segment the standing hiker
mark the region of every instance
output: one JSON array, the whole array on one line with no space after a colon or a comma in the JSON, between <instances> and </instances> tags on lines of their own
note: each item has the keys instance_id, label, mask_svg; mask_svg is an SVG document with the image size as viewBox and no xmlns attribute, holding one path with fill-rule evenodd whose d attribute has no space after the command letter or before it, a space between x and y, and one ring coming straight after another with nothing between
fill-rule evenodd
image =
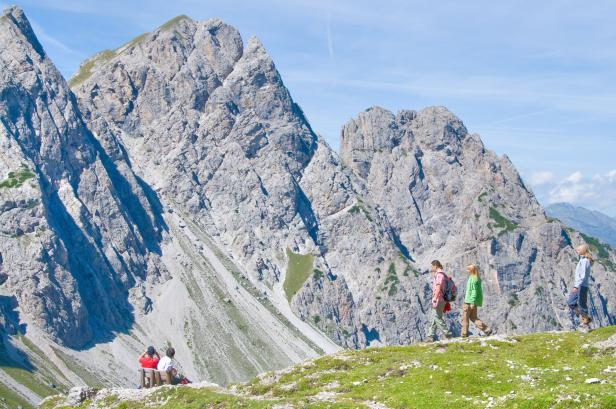
<instances>
[{"instance_id":1,"label":"standing hiker","mask_svg":"<svg viewBox=\"0 0 616 409\"><path fill-rule=\"evenodd\" d=\"M461 337L465 338L468 337L468 332L469 320L473 322L476 327L482 331L487 336L491 335L492 331L489 327L478 318L477 313L477 309L482 306L483 298L482 289L482 285L477 266L473 264L466 267L469 274L467 282L462 318L462 328Z\"/></svg>"},{"instance_id":2,"label":"standing hiker","mask_svg":"<svg viewBox=\"0 0 616 409\"><path fill-rule=\"evenodd\" d=\"M589 330L589 325L592 320L588 313L588 289L591 267L593 260L588 244L584 244L577 247L576 250L580 257L575 272L575 277L574 286L571 291L568 298L567 303L570 309L572 322L576 314L580 316L580 323L579 330L586 332Z\"/></svg>"},{"instance_id":3,"label":"standing hiker","mask_svg":"<svg viewBox=\"0 0 616 409\"><path fill-rule=\"evenodd\" d=\"M431 262L432 280L432 294L431 303L432 307L431 316L428 333L428 341L436 342L436 335L437 329L441 331L446 339L451 337L451 333L443 319L443 315L446 305L445 294L447 283L449 278L443 270L443 267L439 260L435 260Z\"/></svg>"}]
</instances>

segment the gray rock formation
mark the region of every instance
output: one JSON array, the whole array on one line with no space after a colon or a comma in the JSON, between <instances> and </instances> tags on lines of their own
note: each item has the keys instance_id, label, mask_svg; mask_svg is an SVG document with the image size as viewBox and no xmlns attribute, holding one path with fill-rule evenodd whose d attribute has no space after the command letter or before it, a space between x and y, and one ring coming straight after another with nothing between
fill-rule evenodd
<instances>
[{"instance_id":1,"label":"gray rock formation","mask_svg":"<svg viewBox=\"0 0 616 409\"><path fill-rule=\"evenodd\" d=\"M260 42L252 37L245 46L237 30L216 19L198 23L183 15L115 50L104 51L84 62L68 87L45 54L21 11L12 7L0 19L1 68L0 81L0 233L0 292L16 295L18 317L5 312L7 327L27 323L26 336L37 341L71 385L96 372L104 384L126 384L132 381L133 362L146 344L173 345L189 377L225 384L343 347L407 343L423 338L429 309L429 261L440 257L462 286L464 264L477 261L483 270L486 295L485 317L500 332L523 332L566 327L568 320L563 301L576 261L571 245L584 239L549 220L508 159L485 150L478 135L469 135L461 121L442 107L392 113L372 107L343 128L341 159L311 128ZM599 324L614 323L614 253L608 250L594 266L593 315ZM7 336L8 342L35 360L37 352L17 337Z\"/></svg>"},{"instance_id":2,"label":"gray rock formation","mask_svg":"<svg viewBox=\"0 0 616 409\"><path fill-rule=\"evenodd\" d=\"M422 337L426 319L425 291L429 276L420 273L433 257L445 258L463 284L462 266L472 260L485 266L492 319L500 331L528 331L563 327L568 320L562 301L571 265L554 266L554 257L572 251L559 226L550 226L532 193L527 190L510 161L485 150L478 135L469 135L461 121L444 109L432 108L421 112L405 111L396 116L380 109L370 110L345 126L342 138L343 167L335 154L311 129L298 106L293 102L273 63L255 38L244 48L236 30L215 19L201 24L183 16L113 52L85 63L73 84L88 121L111 123L142 178L159 191L163 201L182 209L220 241L259 287L279 298L288 297L293 311L344 346L361 347L376 341L393 344L409 342ZM603 301L598 320L608 322L613 313ZM529 319L535 309L541 314Z\"/></svg>"},{"instance_id":3,"label":"gray rock formation","mask_svg":"<svg viewBox=\"0 0 616 409\"><path fill-rule=\"evenodd\" d=\"M616 219L602 213L567 203L555 203L546 207L546 213L551 217L557 218L565 224L589 236L594 237L611 246L616 248Z\"/></svg>"},{"instance_id":4,"label":"gray rock formation","mask_svg":"<svg viewBox=\"0 0 616 409\"><path fill-rule=\"evenodd\" d=\"M342 161L360 177L376 204L385 211L386 216L401 244L420 265L427 266L434 257L442 260L460 284L465 283L465 265L477 262L483 272L488 303L481 313L500 331L533 331L568 327L569 319L562 305L577 260L572 245L583 242L583 238L573 232L567 232L560 223L548 220L533 194L524 184L507 156L500 157L485 149L478 135L468 133L461 121L443 107L434 107L418 111L401 111L396 115L377 107L364 111L344 126L341 138ZM593 306L596 320L605 324L614 322L614 252L605 252L594 268Z\"/></svg>"},{"instance_id":5,"label":"gray rock formation","mask_svg":"<svg viewBox=\"0 0 616 409\"><path fill-rule=\"evenodd\" d=\"M344 171L334 153L311 129L300 109L292 100L272 62L257 39L252 38L244 48L238 31L216 19L200 23L187 18L179 18L102 60L98 57L82 66L90 68L89 77L78 73L81 83L72 82L88 121L109 123L124 145L132 163L138 164L139 174L160 193L163 202L177 207L204 226L209 234L218 238L263 291L272 291L278 299L291 298L294 311L302 318L311 321L342 345L363 346L368 344L361 327L368 325L391 331L393 343L400 331L409 332L404 321L389 326L390 319L373 311L375 296L392 260L401 265L410 263L399 251L385 221L366 197L366 192L354 188L351 173ZM300 255L311 254L306 271L300 272L288 267ZM291 289L282 289L284 281L297 283L297 296ZM409 278L406 288L413 295L418 287Z\"/></svg>"},{"instance_id":6,"label":"gray rock formation","mask_svg":"<svg viewBox=\"0 0 616 409\"><path fill-rule=\"evenodd\" d=\"M443 108L430 108L420 112L404 111L396 116L380 109L369 110L345 126L342 135L342 160L350 169L345 169L330 148L316 136L285 88L275 66L257 39L252 38L244 49L237 31L216 19L201 23L182 17L116 51L106 59L84 64L91 71L74 88L89 121L101 120L112 125L144 180L156 187L165 203L173 203L207 228L208 233L218 238L259 287L289 298L294 313L311 322L343 346L364 346L375 340L386 343L406 343L423 336L427 276L418 273L436 256L447 261L462 283L462 266L472 260L485 267L492 320L500 331L527 331L558 328L569 321L561 303L571 269L571 260L556 266L554 258L573 254L561 227L550 225L532 193L527 190L510 161L485 150L478 135L469 135L461 121ZM598 311L599 321L609 321L613 312L604 301ZM306 271L294 267L301 264L300 254L310 254ZM300 280L295 292L284 284ZM540 316L528 318L535 309ZM609 291L596 297L604 300Z\"/></svg>"},{"instance_id":7,"label":"gray rock formation","mask_svg":"<svg viewBox=\"0 0 616 409\"><path fill-rule=\"evenodd\" d=\"M104 133L96 140L83 122L74 98L62 77L47 57L21 10L13 8L7 10L0 20L0 42L3 51L0 57L0 146L0 174L2 178L0 196L1 271L7 276L8 285L26 316L55 340L72 347L81 347L89 342L110 337L110 331L129 328L133 321L133 309L147 304L147 300L129 300L129 289L137 287L146 280L157 281L161 274L158 258L153 247L160 230L151 207L137 179L129 169L120 152L112 134Z\"/></svg>"},{"instance_id":8,"label":"gray rock formation","mask_svg":"<svg viewBox=\"0 0 616 409\"><path fill-rule=\"evenodd\" d=\"M268 369L280 368L324 352L336 350L335 344L299 320L296 325L278 314L275 306L252 286L234 263L193 219L172 207L176 200L188 203L187 212L195 205L188 200L188 187L178 184L168 203L160 203L157 182L151 186L135 175L125 148L105 118L88 116L86 123L72 92L43 50L21 9L9 8L0 19L0 147L0 301L2 350L16 351L8 361L31 371L34 383L57 382L66 386L83 382L123 385L133 383L136 359L146 345L152 344L164 349L169 343L175 346L187 376L224 383L246 379ZM209 68L226 72L223 56ZM141 108L143 116L160 114L157 107ZM151 163L152 155L140 159Z\"/></svg>"}]
</instances>

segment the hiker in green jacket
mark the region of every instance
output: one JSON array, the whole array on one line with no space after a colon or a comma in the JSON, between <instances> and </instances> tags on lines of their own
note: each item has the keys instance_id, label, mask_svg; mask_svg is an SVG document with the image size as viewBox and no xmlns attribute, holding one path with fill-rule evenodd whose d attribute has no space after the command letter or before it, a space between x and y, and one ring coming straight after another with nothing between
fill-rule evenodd
<instances>
[{"instance_id":1,"label":"hiker in green jacket","mask_svg":"<svg viewBox=\"0 0 616 409\"><path fill-rule=\"evenodd\" d=\"M467 283L462 318L462 328L461 337L468 337L468 332L469 320L473 322L476 327L482 331L487 336L491 335L492 331L485 323L478 319L477 314L477 308L481 306L483 301L482 285L477 266L473 264L466 267L469 274L469 277Z\"/></svg>"}]
</instances>

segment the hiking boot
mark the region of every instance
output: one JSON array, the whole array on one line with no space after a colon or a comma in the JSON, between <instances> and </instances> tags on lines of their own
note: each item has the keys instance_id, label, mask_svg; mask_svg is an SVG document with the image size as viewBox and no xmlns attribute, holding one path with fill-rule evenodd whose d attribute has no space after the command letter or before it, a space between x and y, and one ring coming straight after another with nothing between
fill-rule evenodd
<instances>
[{"instance_id":1,"label":"hiking boot","mask_svg":"<svg viewBox=\"0 0 616 409\"><path fill-rule=\"evenodd\" d=\"M581 319L582 323L586 325L590 324L592 322L592 318L589 316L585 315L581 317Z\"/></svg>"},{"instance_id":2,"label":"hiking boot","mask_svg":"<svg viewBox=\"0 0 616 409\"><path fill-rule=\"evenodd\" d=\"M489 328L489 330L488 328L485 332L484 330L484 333L486 337L491 335L493 331L491 331L493 330Z\"/></svg>"},{"instance_id":3,"label":"hiking boot","mask_svg":"<svg viewBox=\"0 0 616 409\"><path fill-rule=\"evenodd\" d=\"M462 334L461 333L460 338L468 338L468 335L466 334Z\"/></svg>"},{"instance_id":4,"label":"hiking boot","mask_svg":"<svg viewBox=\"0 0 616 409\"><path fill-rule=\"evenodd\" d=\"M445 334L443 338L445 339L449 339L453 338L453 335L450 333L446 334Z\"/></svg>"}]
</instances>

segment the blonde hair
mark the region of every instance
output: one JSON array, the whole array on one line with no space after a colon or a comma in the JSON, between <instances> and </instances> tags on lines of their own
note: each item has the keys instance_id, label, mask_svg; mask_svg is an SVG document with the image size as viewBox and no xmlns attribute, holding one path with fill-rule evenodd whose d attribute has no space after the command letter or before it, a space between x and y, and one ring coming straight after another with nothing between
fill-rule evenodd
<instances>
[{"instance_id":1,"label":"blonde hair","mask_svg":"<svg viewBox=\"0 0 616 409\"><path fill-rule=\"evenodd\" d=\"M478 277L479 277L479 271L478 267L474 264L471 264L467 266L467 268L470 274L474 275Z\"/></svg>"},{"instance_id":2,"label":"blonde hair","mask_svg":"<svg viewBox=\"0 0 616 409\"><path fill-rule=\"evenodd\" d=\"M577 250L579 254L588 259L591 263L594 261L591 253L590 252L588 244L581 244L575 249Z\"/></svg>"}]
</instances>

